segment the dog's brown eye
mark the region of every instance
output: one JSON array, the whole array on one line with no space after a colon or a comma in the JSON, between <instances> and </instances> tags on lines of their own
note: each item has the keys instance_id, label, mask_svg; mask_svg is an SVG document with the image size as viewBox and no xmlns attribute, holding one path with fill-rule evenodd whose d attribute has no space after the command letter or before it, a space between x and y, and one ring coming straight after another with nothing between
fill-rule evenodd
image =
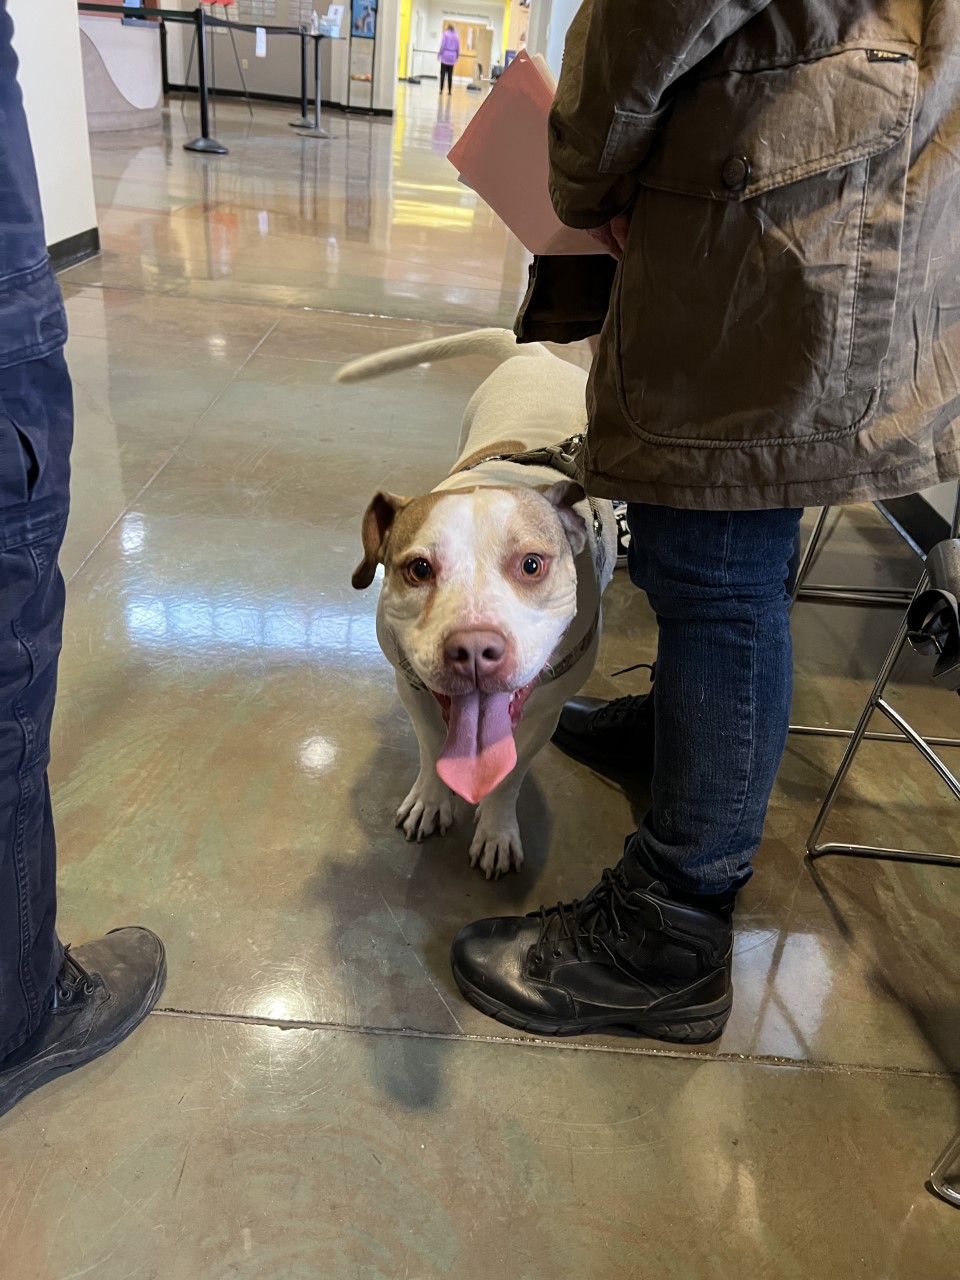
<instances>
[{"instance_id":1,"label":"dog's brown eye","mask_svg":"<svg viewBox=\"0 0 960 1280\"><path fill-rule=\"evenodd\" d=\"M521 569L523 576L530 578L536 578L541 576L544 570L544 563L541 557L536 555L529 555L523 558L521 565Z\"/></svg>"},{"instance_id":2,"label":"dog's brown eye","mask_svg":"<svg viewBox=\"0 0 960 1280\"><path fill-rule=\"evenodd\" d=\"M408 580L415 584L421 584L430 580L433 575L433 570L428 560L419 557L412 560L406 567L406 572Z\"/></svg>"}]
</instances>

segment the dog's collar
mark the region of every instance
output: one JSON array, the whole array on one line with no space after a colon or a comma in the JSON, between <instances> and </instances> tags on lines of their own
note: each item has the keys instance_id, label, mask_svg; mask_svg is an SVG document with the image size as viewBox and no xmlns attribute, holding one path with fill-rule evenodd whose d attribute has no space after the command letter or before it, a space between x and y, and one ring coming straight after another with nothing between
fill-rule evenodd
<instances>
[{"instance_id":1,"label":"dog's collar","mask_svg":"<svg viewBox=\"0 0 960 1280\"><path fill-rule=\"evenodd\" d=\"M567 674L585 655L598 635L600 620L599 608L594 615L590 626L574 647L570 650L556 663L549 660L535 681L535 687L550 683ZM412 688L417 691L429 692L428 688L417 675L407 655L394 634L393 639L396 652L396 665Z\"/></svg>"},{"instance_id":2,"label":"dog's collar","mask_svg":"<svg viewBox=\"0 0 960 1280\"><path fill-rule=\"evenodd\" d=\"M541 673L537 680L537 685L549 683L560 678L568 673L584 656L588 651L598 635L600 622L600 612L598 608L593 617L590 626L574 647L559 660L555 665L549 662Z\"/></svg>"}]
</instances>

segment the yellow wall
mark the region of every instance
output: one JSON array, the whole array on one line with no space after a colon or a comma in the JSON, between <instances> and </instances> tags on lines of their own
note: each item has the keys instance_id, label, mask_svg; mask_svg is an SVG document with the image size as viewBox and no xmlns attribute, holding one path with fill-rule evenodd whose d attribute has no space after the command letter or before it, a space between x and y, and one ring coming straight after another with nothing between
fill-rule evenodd
<instances>
[{"instance_id":1,"label":"yellow wall","mask_svg":"<svg viewBox=\"0 0 960 1280\"><path fill-rule=\"evenodd\" d=\"M409 75L408 62L413 0L401 0L400 5L399 32L399 61L398 74L401 79Z\"/></svg>"}]
</instances>

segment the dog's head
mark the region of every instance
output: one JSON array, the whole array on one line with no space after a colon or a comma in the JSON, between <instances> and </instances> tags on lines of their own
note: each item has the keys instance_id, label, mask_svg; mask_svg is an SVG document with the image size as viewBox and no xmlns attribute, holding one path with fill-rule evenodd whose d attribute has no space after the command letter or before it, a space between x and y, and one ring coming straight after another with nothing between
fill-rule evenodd
<instances>
[{"instance_id":1,"label":"dog's head","mask_svg":"<svg viewBox=\"0 0 960 1280\"><path fill-rule=\"evenodd\" d=\"M473 802L485 796L515 766L513 733L532 688L575 615L577 596L576 556L586 544L586 525L573 506L585 497L579 485L565 480L541 489L480 487L467 490L441 491L410 499L379 492L370 503L363 520L363 559L351 579L357 589L370 586L379 563L385 565L380 615L422 683L437 697L448 725L448 739L437 770L451 788Z\"/></svg>"}]
</instances>

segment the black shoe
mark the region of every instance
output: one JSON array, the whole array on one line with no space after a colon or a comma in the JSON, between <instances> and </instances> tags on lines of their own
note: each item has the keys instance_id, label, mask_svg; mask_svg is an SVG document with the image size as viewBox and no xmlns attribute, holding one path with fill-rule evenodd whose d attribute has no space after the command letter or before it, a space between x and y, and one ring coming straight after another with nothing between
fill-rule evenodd
<instances>
[{"instance_id":1,"label":"black shoe","mask_svg":"<svg viewBox=\"0 0 960 1280\"><path fill-rule=\"evenodd\" d=\"M480 1011L508 1025L539 1034L569 1035L622 1030L672 1042L704 1043L720 1036L732 1006L730 912L714 912L668 897L665 886L650 877L642 889L629 886L620 866L604 872L600 883L580 902L561 904L528 916L486 919L463 928L453 942L451 957L454 979L465 998Z\"/></svg>"},{"instance_id":2,"label":"black shoe","mask_svg":"<svg viewBox=\"0 0 960 1280\"><path fill-rule=\"evenodd\" d=\"M610 701L586 697L573 698L565 704L552 740L564 753L583 763L617 767L622 772L640 773L652 770L655 738L654 699L652 694L621 697Z\"/></svg>"},{"instance_id":3,"label":"black shoe","mask_svg":"<svg viewBox=\"0 0 960 1280\"><path fill-rule=\"evenodd\" d=\"M114 930L105 937L67 951L56 985L53 1004L36 1033L20 1048L0 1062L0 1116L12 1108L23 1096L60 1075L93 1060L120 1044L153 1009L162 991L166 976L165 954L161 940L147 928L131 927Z\"/></svg>"}]
</instances>

